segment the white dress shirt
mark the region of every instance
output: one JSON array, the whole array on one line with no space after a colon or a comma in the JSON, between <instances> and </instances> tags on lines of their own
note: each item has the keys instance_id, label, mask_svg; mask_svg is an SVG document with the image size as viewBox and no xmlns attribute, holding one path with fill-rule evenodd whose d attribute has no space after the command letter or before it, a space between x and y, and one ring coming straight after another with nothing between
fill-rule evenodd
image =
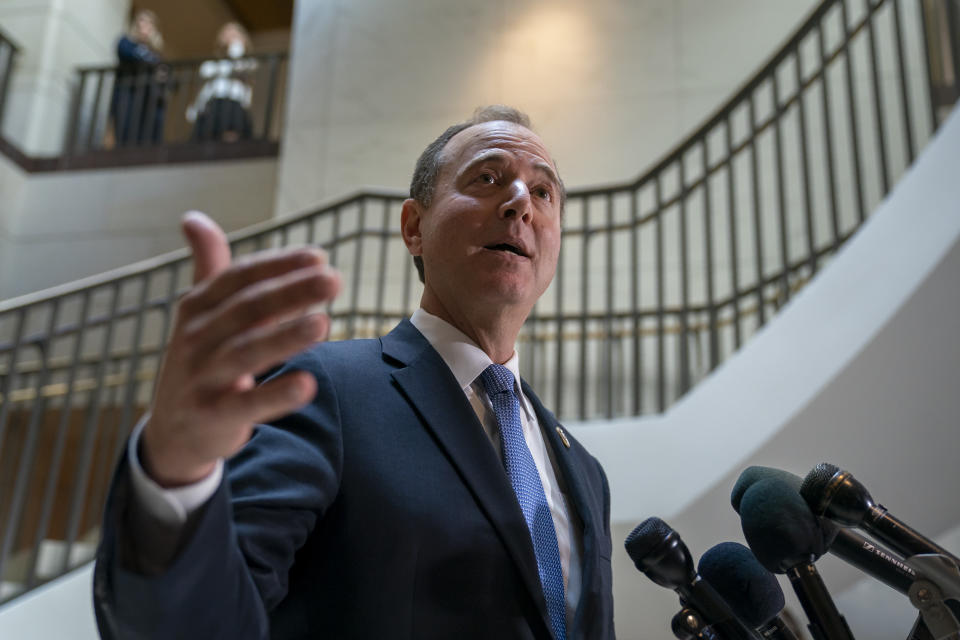
<instances>
[{"instance_id":1,"label":"white dress shirt","mask_svg":"<svg viewBox=\"0 0 960 640\"><path fill-rule=\"evenodd\" d=\"M538 471L551 513L557 538L565 590L567 629L571 628L581 590L582 530L576 519L572 517L559 478L553 456L543 437L535 412L520 387L519 360L516 352L504 364L514 376L516 393L520 401L523 433ZM410 319L448 366L468 399L498 456L502 459L498 425L489 399L478 376L493 362L488 355L463 333L445 321L419 308ZM173 489L163 489L147 475L138 459L137 448L142 431L149 418L146 414L135 428L128 444L128 455L134 495L141 505L155 517L168 524L176 525L185 523L189 514L200 507L215 493L223 474L223 459L219 460L209 476L193 484Z\"/></svg>"}]
</instances>

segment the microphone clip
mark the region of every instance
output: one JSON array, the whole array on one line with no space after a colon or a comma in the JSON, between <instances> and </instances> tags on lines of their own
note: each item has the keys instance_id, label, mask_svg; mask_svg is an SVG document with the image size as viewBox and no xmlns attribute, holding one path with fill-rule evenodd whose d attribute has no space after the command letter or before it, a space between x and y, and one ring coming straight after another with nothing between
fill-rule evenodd
<instances>
[{"instance_id":1,"label":"microphone clip","mask_svg":"<svg viewBox=\"0 0 960 640\"><path fill-rule=\"evenodd\" d=\"M906 559L906 563L917 572L918 577L911 585L907 594L912 604L919 610L922 625L919 620L909 640L925 636L918 627L925 626L929 636L936 640L960 640L960 623L949 607L945 603L946 598L960 601L960 570L951 558L938 554L917 554Z\"/></svg>"},{"instance_id":2,"label":"microphone clip","mask_svg":"<svg viewBox=\"0 0 960 640\"><path fill-rule=\"evenodd\" d=\"M921 637L929 637L935 640L960 640L960 624L945 603L943 593L937 585L921 577L911 585L908 594L911 602L919 611L922 622L929 634L917 635L919 631L917 627L921 626L920 621L908 640L917 640Z\"/></svg>"},{"instance_id":3,"label":"microphone clip","mask_svg":"<svg viewBox=\"0 0 960 640\"><path fill-rule=\"evenodd\" d=\"M678 640L724 640L721 635L714 630L712 626L708 625L697 610L689 606L685 606L671 619L671 629Z\"/></svg>"}]
</instances>

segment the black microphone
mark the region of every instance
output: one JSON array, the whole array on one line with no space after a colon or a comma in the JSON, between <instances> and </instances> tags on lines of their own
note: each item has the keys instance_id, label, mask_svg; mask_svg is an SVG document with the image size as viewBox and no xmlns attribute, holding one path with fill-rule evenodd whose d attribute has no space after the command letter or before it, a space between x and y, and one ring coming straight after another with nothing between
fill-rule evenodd
<instances>
[{"instance_id":1,"label":"black microphone","mask_svg":"<svg viewBox=\"0 0 960 640\"><path fill-rule=\"evenodd\" d=\"M853 636L843 617L838 611L815 566L815 562L827 549L830 542L825 536L818 519L810 510L802 498L790 484L777 478L767 478L754 483L740 496L739 505L743 532L756 558L771 572L787 574L809 621L808 627L815 640L852 640Z\"/></svg>"},{"instance_id":2,"label":"black microphone","mask_svg":"<svg viewBox=\"0 0 960 640\"><path fill-rule=\"evenodd\" d=\"M760 564L751 551L745 546L735 542L722 542L705 552L698 563L698 573L717 591L730 607L733 613L767 640L798 640L796 636L779 615L785 604L783 592L775 576Z\"/></svg>"},{"instance_id":3,"label":"black microphone","mask_svg":"<svg viewBox=\"0 0 960 640\"><path fill-rule=\"evenodd\" d=\"M831 520L821 517L819 521L825 538L829 543L829 552L906 596L911 585L917 578L917 572L907 565L899 556L851 530L841 528ZM738 513L743 493L751 486L760 480L768 478L780 479L793 487L799 493L803 479L793 473L768 467L750 466L742 472L731 493L731 503Z\"/></svg>"},{"instance_id":4,"label":"black microphone","mask_svg":"<svg viewBox=\"0 0 960 640\"><path fill-rule=\"evenodd\" d=\"M812 511L819 516L824 516L843 526L864 529L895 550L907 557L922 554L939 554L960 567L960 559L889 514L885 507L875 503L868 490L848 472L828 463L821 463L809 472L801 485L800 492Z\"/></svg>"},{"instance_id":5,"label":"black microphone","mask_svg":"<svg viewBox=\"0 0 960 640\"><path fill-rule=\"evenodd\" d=\"M728 606L709 584L696 573L690 552L677 533L661 519L652 516L639 524L626 538L625 545L628 554L638 569L658 585L672 589L679 594L684 605L695 610L706 624L724 640L756 640L760 637L735 617Z\"/></svg>"}]
</instances>

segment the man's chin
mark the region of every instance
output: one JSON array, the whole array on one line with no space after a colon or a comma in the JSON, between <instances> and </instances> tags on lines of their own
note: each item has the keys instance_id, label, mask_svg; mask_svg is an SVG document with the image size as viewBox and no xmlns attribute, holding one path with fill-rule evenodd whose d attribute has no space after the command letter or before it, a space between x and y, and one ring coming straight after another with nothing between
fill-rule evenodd
<instances>
[{"instance_id":1,"label":"man's chin","mask_svg":"<svg viewBox=\"0 0 960 640\"><path fill-rule=\"evenodd\" d=\"M491 306L501 306L505 308L523 308L532 309L538 296L533 291L529 283L521 283L505 279L500 279L495 282L479 289L478 297Z\"/></svg>"}]
</instances>

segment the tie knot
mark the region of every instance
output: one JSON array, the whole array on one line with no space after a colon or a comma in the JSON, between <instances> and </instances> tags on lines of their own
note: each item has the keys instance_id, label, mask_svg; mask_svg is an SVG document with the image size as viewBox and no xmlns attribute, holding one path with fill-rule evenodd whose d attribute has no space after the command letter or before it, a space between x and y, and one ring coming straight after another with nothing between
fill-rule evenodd
<instances>
[{"instance_id":1,"label":"tie knot","mask_svg":"<svg viewBox=\"0 0 960 640\"><path fill-rule=\"evenodd\" d=\"M497 364L492 364L483 371L480 377L487 394L491 396L508 391L513 393L514 387L514 377L511 371L507 367Z\"/></svg>"}]
</instances>

